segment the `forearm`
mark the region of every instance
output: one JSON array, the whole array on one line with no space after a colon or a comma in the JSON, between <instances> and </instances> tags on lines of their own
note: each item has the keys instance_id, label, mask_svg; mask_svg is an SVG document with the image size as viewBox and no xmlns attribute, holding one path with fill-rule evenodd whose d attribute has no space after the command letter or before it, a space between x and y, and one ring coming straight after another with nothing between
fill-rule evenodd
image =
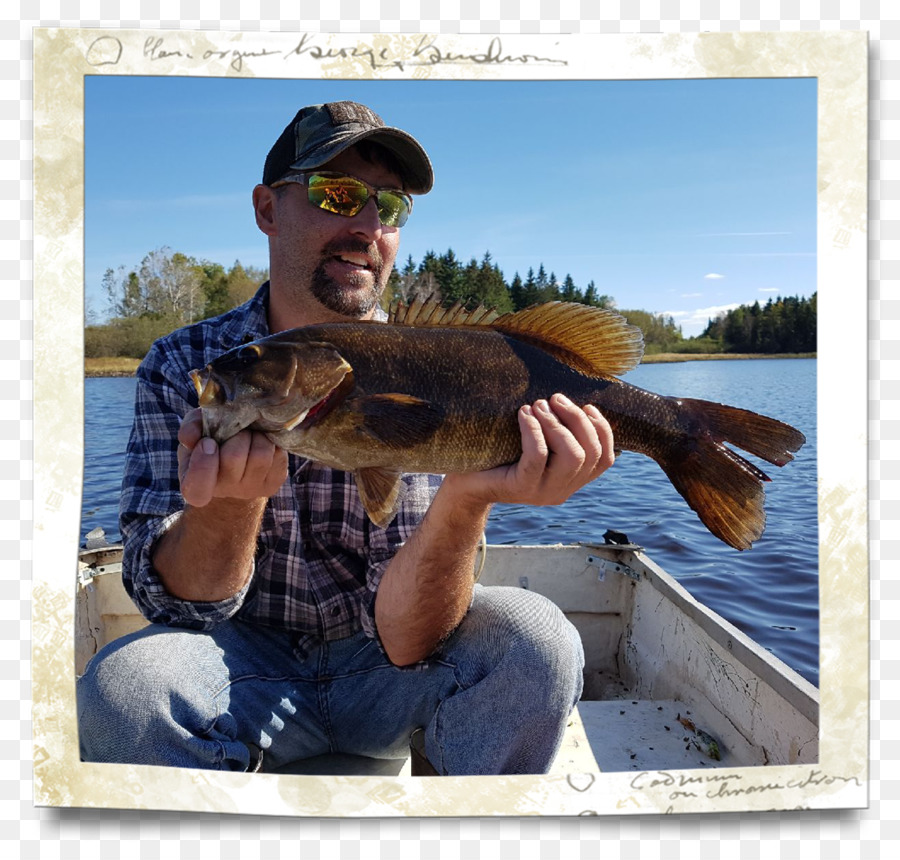
<instances>
[{"instance_id":1,"label":"forearm","mask_svg":"<svg viewBox=\"0 0 900 860\"><path fill-rule=\"evenodd\" d=\"M407 665L427 657L461 620L471 600L475 552L493 503L500 502L541 505L558 504L613 465L613 435L608 423L592 405L582 410L562 395L554 395L552 404L542 400L519 409L519 424L522 435L522 456L517 463L483 472L447 476L419 528L395 556L382 578L375 601L375 620L379 636L390 659L397 665Z\"/></svg>"},{"instance_id":2,"label":"forearm","mask_svg":"<svg viewBox=\"0 0 900 860\"><path fill-rule=\"evenodd\" d=\"M470 496L457 485L458 475L446 477L419 528L395 556L386 570L379 586L375 604L375 618L380 640L388 656L395 665L409 665L425 658L456 628L470 605L472 595L475 555L488 518L491 505Z\"/></svg>"},{"instance_id":3,"label":"forearm","mask_svg":"<svg viewBox=\"0 0 900 860\"><path fill-rule=\"evenodd\" d=\"M266 499L243 500L223 498L214 500L204 507L186 506L179 520L158 539L152 550L153 565L168 593L183 600L209 602L224 600L237 594L246 584L252 573L256 543Z\"/></svg>"}]
</instances>

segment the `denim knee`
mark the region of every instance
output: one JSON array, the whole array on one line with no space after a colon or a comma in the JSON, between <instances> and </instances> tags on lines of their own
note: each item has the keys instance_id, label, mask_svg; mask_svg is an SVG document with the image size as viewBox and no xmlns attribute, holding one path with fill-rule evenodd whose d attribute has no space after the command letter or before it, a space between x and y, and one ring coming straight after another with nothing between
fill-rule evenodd
<instances>
[{"instance_id":1,"label":"denim knee","mask_svg":"<svg viewBox=\"0 0 900 860\"><path fill-rule=\"evenodd\" d=\"M448 640L440 658L453 668L459 690L442 701L425 734L425 748L430 761L441 773L466 774L546 773L560 746L569 714L577 703L582 691L584 656L579 634L556 605L539 594L522 589L491 586L477 587L471 608L454 634Z\"/></svg>"},{"instance_id":2,"label":"denim knee","mask_svg":"<svg viewBox=\"0 0 900 860\"><path fill-rule=\"evenodd\" d=\"M458 667L462 687L477 682L497 666L514 678L519 692L530 691L527 695L535 695L536 701L554 700L556 706L568 712L580 699L583 683L584 653L579 633L556 605L541 595L524 589L497 586L483 587L478 586L472 606L459 631L472 645L463 649L470 659Z\"/></svg>"},{"instance_id":3,"label":"denim knee","mask_svg":"<svg viewBox=\"0 0 900 860\"><path fill-rule=\"evenodd\" d=\"M215 663L214 653L206 660L193 645L194 633L163 628L163 632L147 629L110 643L91 660L76 685L79 736L82 758L92 761L193 765L192 754L180 761L168 761L172 756L179 757L179 749L190 747L191 738L210 731L218 716L215 686L219 672L208 673Z\"/></svg>"}]
</instances>

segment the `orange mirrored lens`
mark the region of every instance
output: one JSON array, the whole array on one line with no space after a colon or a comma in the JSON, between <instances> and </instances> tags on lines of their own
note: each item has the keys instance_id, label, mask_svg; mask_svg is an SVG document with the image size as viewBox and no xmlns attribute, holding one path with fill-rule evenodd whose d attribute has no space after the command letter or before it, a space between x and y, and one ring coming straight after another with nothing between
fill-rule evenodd
<instances>
[{"instance_id":1,"label":"orange mirrored lens","mask_svg":"<svg viewBox=\"0 0 900 860\"><path fill-rule=\"evenodd\" d=\"M371 196L375 196L380 220L383 225L401 227L407 222L412 203L403 193L387 190L380 190L371 195L367 186L363 183L351 177L336 177L313 174L308 177L308 200L323 210L347 217L355 216L366 204Z\"/></svg>"}]
</instances>

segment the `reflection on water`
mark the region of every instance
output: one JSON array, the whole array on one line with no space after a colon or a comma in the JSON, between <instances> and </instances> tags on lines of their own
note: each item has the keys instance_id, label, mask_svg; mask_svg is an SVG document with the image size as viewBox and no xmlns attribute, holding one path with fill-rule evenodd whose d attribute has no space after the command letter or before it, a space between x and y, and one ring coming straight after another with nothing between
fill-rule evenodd
<instances>
[{"instance_id":1,"label":"reflection on water","mask_svg":"<svg viewBox=\"0 0 900 860\"><path fill-rule=\"evenodd\" d=\"M601 542L606 529L624 532L696 597L762 644L811 681L818 685L818 530L816 450L816 362L812 360L753 360L644 365L625 376L627 382L658 393L714 400L760 412L793 424L804 432L808 440L793 462L782 469L754 460L773 480L766 488L767 530L750 551L737 552L714 538L676 492L660 468L648 458L629 452L622 453L613 469L558 508L496 506L487 527L489 543L546 543ZM135 379L89 379L85 380L86 446L82 535L95 526L102 526L111 540L118 540L117 507L123 460L131 423Z\"/></svg>"}]
</instances>

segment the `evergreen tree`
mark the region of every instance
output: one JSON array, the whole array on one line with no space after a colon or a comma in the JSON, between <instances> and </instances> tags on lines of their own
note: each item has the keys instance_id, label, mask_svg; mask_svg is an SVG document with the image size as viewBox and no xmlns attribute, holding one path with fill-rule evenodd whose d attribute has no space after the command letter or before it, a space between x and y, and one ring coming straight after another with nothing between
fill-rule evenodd
<instances>
[{"instance_id":1,"label":"evergreen tree","mask_svg":"<svg viewBox=\"0 0 900 860\"><path fill-rule=\"evenodd\" d=\"M701 336L721 343L726 352L771 354L776 353L814 352L816 348L816 293L808 299L794 297L770 299L763 308L756 302L752 305L743 305L718 316L715 320L710 320Z\"/></svg>"},{"instance_id":2,"label":"evergreen tree","mask_svg":"<svg viewBox=\"0 0 900 860\"><path fill-rule=\"evenodd\" d=\"M441 265L436 254L433 250L428 250L418 268L416 284L416 294L424 298L433 295L440 299L442 298L438 277Z\"/></svg>"},{"instance_id":3,"label":"evergreen tree","mask_svg":"<svg viewBox=\"0 0 900 860\"><path fill-rule=\"evenodd\" d=\"M518 272L516 272L512 281L509 287L509 294L513 310L520 310L527 306L525 294L525 287Z\"/></svg>"},{"instance_id":4,"label":"evergreen tree","mask_svg":"<svg viewBox=\"0 0 900 860\"><path fill-rule=\"evenodd\" d=\"M551 301L558 300L560 295L560 288L555 273L551 271L548 281L547 287L545 288L543 301Z\"/></svg>"},{"instance_id":5,"label":"evergreen tree","mask_svg":"<svg viewBox=\"0 0 900 860\"><path fill-rule=\"evenodd\" d=\"M568 302L582 302L583 296L576 286L570 274L566 274L560 293L561 300Z\"/></svg>"},{"instance_id":6,"label":"evergreen tree","mask_svg":"<svg viewBox=\"0 0 900 860\"><path fill-rule=\"evenodd\" d=\"M498 266L493 263L489 250L484 256L475 276L474 304L482 304L503 313L513 309L513 303L502 273Z\"/></svg>"},{"instance_id":7,"label":"evergreen tree","mask_svg":"<svg viewBox=\"0 0 900 860\"><path fill-rule=\"evenodd\" d=\"M541 291L533 269L530 267L527 274L523 289L522 297L523 303L521 307L528 307L541 301Z\"/></svg>"},{"instance_id":8,"label":"evergreen tree","mask_svg":"<svg viewBox=\"0 0 900 860\"><path fill-rule=\"evenodd\" d=\"M443 303L448 306L465 298L464 281L460 264L454 252L451 248L439 258L438 265L437 279Z\"/></svg>"}]
</instances>

